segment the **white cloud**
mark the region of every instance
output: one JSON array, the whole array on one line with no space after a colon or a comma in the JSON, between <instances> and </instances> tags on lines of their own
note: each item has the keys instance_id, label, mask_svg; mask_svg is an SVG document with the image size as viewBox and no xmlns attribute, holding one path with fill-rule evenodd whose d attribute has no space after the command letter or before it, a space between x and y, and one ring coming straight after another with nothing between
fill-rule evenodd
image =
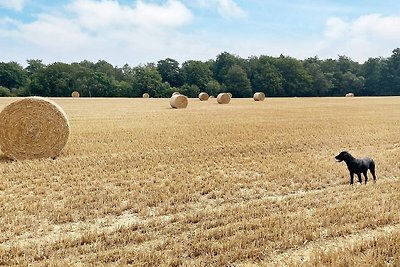
<instances>
[{"instance_id":1,"label":"white cloud","mask_svg":"<svg viewBox=\"0 0 400 267\"><path fill-rule=\"evenodd\" d=\"M218 0L218 12L224 17L228 18L233 17L237 18L244 17L247 15L245 11L232 0Z\"/></svg>"},{"instance_id":2,"label":"white cloud","mask_svg":"<svg viewBox=\"0 0 400 267\"><path fill-rule=\"evenodd\" d=\"M329 18L326 23L327 27L325 32L325 36L332 39L340 38L340 37L344 36L349 29L349 27L348 23L347 23L340 18L334 17L330 18Z\"/></svg>"},{"instance_id":3,"label":"white cloud","mask_svg":"<svg viewBox=\"0 0 400 267\"><path fill-rule=\"evenodd\" d=\"M27 23L3 20L0 24L0 38L6 38L11 42L16 43L12 49L4 44L0 45L1 51L7 51L6 56L23 63L27 58L39 58L48 63L56 61L72 62L86 59L94 61L104 59L116 64L122 65L126 63L133 64L144 63L155 60L159 60L169 52L173 55L181 53L185 45L199 47L198 40L194 38L182 41L183 35L179 34L178 28L189 24L193 18L192 12L179 1L171 0L159 5L138 0L135 5L122 5L116 0L75 0L57 13L39 14L34 22ZM20 52L13 55L12 51Z\"/></svg>"},{"instance_id":4,"label":"white cloud","mask_svg":"<svg viewBox=\"0 0 400 267\"><path fill-rule=\"evenodd\" d=\"M221 16L225 18L240 18L245 17L247 16L247 12L243 9L233 0L196 0L195 3L198 7L203 8L216 9Z\"/></svg>"},{"instance_id":5,"label":"white cloud","mask_svg":"<svg viewBox=\"0 0 400 267\"><path fill-rule=\"evenodd\" d=\"M78 22L81 26L91 30L100 30L104 28L125 27L125 28L134 27L148 27L152 28L157 27L178 27L186 24L192 20L193 16L189 9L186 8L181 2L174 0L169 0L163 5L158 5L141 1L137 2L135 7L120 5L117 1L109 0L96 1L90 0L83 0L79 1L75 0L72 4L68 6L68 10L76 14Z\"/></svg>"},{"instance_id":6,"label":"white cloud","mask_svg":"<svg viewBox=\"0 0 400 267\"><path fill-rule=\"evenodd\" d=\"M326 27L324 35L325 39L319 43L319 48L320 54L326 57L336 57L338 54L343 55L349 55L353 60L364 61L369 57L390 56L393 49L399 46L400 40L400 17L392 16L384 16L377 14L372 14L359 17L351 21L346 21L340 18L329 18L326 23Z\"/></svg>"},{"instance_id":7,"label":"white cloud","mask_svg":"<svg viewBox=\"0 0 400 267\"><path fill-rule=\"evenodd\" d=\"M25 0L0 0L0 9L1 7L3 8L14 9L12 10L22 11L23 8L25 3Z\"/></svg>"}]
</instances>

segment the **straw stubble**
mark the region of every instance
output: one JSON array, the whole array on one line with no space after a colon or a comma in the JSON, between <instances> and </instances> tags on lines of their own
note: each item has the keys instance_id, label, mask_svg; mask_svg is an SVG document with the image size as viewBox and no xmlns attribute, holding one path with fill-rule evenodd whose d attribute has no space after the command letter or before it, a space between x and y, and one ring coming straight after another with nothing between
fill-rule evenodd
<instances>
[{"instance_id":1,"label":"straw stubble","mask_svg":"<svg viewBox=\"0 0 400 267\"><path fill-rule=\"evenodd\" d=\"M7 157L17 160L47 158L54 158L58 156L68 141L70 131L68 119L62 108L52 101L41 97L29 97L13 102L6 106L0 114L0 149Z\"/></svg>"}]
</instances>

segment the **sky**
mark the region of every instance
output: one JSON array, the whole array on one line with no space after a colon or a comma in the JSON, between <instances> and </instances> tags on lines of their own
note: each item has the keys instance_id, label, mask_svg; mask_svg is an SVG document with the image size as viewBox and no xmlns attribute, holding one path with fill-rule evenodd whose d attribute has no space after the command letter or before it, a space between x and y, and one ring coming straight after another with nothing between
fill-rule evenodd
<instances>
[{"instance_id":1,"label":"sky","mask_svg":"<svg viewBox=\"0 0 400 267\"><path fill-rule=\"evenodd\" d=\"M244 58L263 55L276 56L283 55L303 59L316 56L321 59L334 58L341 54L361 63L371 57L389 57L394 49L400 47L400 0L394 0L212 0L0 0L0 62L16 61L25 67L27 59L41 59L46 64L57 62L71 63L86 60L94 62L105 60L113 65L122 67L125 63L134 66L169 58L174 59L181 63L188 60L205 60L214 59L222 52L228 52Z\"/></svg>"}]
</instances>

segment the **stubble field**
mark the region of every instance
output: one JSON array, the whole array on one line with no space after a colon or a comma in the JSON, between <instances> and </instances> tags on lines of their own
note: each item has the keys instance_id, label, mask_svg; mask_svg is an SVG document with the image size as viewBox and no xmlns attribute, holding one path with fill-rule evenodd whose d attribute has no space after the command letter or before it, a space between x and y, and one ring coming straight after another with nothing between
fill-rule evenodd
<instances>
[{"instance_id":1,"label":"stubble field","mask_svg":"<svg viewBox=\"0 0 400 267\"><path fill-rule=\"evenodd\" d=\"M229 105L218 105L214 98L205 103L191 98L187 109L172 110L167 99L54 99L67 113L72 128L69 141L60 158L18 162L10 161L0 153L0 265L98 266L107 265L166 266L400 266L400 97L383 97L379 98L275 98L256 103L251 99L233 99ZM377 183L349 186L348 172L344 163L336 163L333 157L342 150L349 150L355 157L370 156L376 161ZM14 99L0 98L0 110Z\"/></svg>"}]
</instances>

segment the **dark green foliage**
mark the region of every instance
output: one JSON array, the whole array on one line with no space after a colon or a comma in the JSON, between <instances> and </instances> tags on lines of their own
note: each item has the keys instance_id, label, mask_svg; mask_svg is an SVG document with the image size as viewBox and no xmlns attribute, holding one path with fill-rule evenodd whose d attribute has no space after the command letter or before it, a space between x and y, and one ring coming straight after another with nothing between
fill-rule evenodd
<instances>
[{"instance_id":1,"label":"dark green foliage","mask_svg":"<svg viewBox=\"0 0 400 267\"><path fill-rule=\"evenodd\" d=\"M0 87L0 97L7 97L11 96L11 93L9 89L5 87L1 86Z\"/></svg>"},{"instance_id":2,"label":"dark green foliage","mask_svg":"<svg viewBox=\"0 0 400 267\"><path fill-rule=\"evenodd\" d=\"M13 88L18 88L25 85L27 82L27 74L25 70L18 63L14 62L4 63L5 62L0 62L0 86L2 86L10 89Z\"/></svg>"},{"instance_id":3,"label":"dark green foliage","mask_svg":"<svg viewBox=\"0 0 400 267\"><path fill-rule=\"evenodd\" d=\"M184 83L184 76L181 72L178 61L168 58L167 59L158 61L157 66L157 70L161 76L163 81L163 82L167 82L173 87L179 87L183 85Z\"/></svg>"},{"instance_id":4,"label":"dark green foliage","mask_svg":"<svg viewBox=\"0 0 400 267\"><path fill-rule=\"evenodd\" d=\"M229 69L226 75L225 82L226 80L227 91L232 93L233 97L251 97L252 95L251 85L246 73L243 68L238 65L234 65L229 68Z\"/></svg>"},{"instance_id":5,"label":"dark green foliage","mask_svg":"<svg viewBox=\"0 0 400 267\"><path fill-rule=\"evenodd\" d=\"M190 60L183 63L182 68L182 72L185 78L185 82L189 85L196 85L203 92L206 88L207 83L212 80L212 72L208 64L203 62L199 61Z\"/></svg>"},{"instance_id":6,"label":"dark green foliage","mask_svg":"<svg viewBox=\"0 0 400 267\"><path fill-rule=\"evenodd\" d=\"M10 95L27 96L32 95L69 97L73 91L78 91L82 97L141 97L143 93L149 93L151 97L170 97L175 90L190 97L197 97L199 93L203 91L215 96L221 92L230 92L236 97L250 97L255 92L262 91L268 96L342 96L350 91L357 95L400 95L400 48L396 48L390 58L370 58L363 65L353 61L348 57L342 55L335 59L329 59L321 60L315 57L304 60L300 60L282 55L278 57L262 56L244 59L232 54L225 52L218 55L215 60L202 61L190 60L183 63L181 67L176 60L169 58L141 66L132 67L127 64L120 68L114 66L103 60L94 63L86 60L78 63L67 64L59 62L48 65L43 64L41 60L35 59L28 59L26 69L14 62L0 62L0 96Z\"/></svg>"}]
</instances>

